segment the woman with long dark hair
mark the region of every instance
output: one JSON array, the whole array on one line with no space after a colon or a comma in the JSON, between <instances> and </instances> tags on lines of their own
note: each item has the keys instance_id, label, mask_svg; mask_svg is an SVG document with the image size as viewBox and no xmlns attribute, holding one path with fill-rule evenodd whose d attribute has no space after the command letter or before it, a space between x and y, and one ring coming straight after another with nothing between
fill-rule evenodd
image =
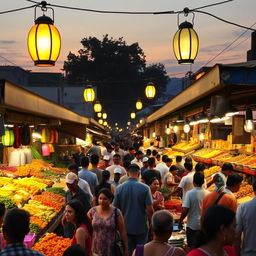
<instances>
[{"instance_id":1,"label":"woman with long dark hair","mask_svg":"<svg viewBox=\"0 0 256 256\"><path fill-rule=\"evenodd\" d=\"M118 231L124 243L125 256L128 256L128 244L123 215L120 210L112 206L111 204L114 197L111 191L106 188L104 188L99 191L97 195L97 199L98 205L90 209L87 214L89 218L92 222L93 230L94 230L93 237L93 253L99 256L113 256L115 255L112 249L114 241Z\"/></svg>"},{"instance_id":2,"label":"woman with long dark hair","mask_svg":"<svg viewBox=\"0 0 256 256\"><path fill-rule=\"evenodd\" d=\"M201 233L196 240L197 241L196 248L186 255L190 256L212 256L216 255L221 256L237 256L237 254L232 246L235 239L236 229L235 212L228 208L224 206L220 205L214 205L209 207L203 216L202 215Z\"/></svg>"},{"instance_id":3,"label":"woman with long dark hair","mask_svg":"<svg viewBox=\"0 0 256 256\"><path fill-rule=\"evenodd\" d=\"M86 256L91 256L92 254L91 250L92 246L92 228L91 223L86 214L86 212L83 207L83 206L79 200L70 200L66 205L64 214L66 221L71 223L75 226L75 230L74 235L71 242L71 245L77 244L81 246L82 248L86 250Z\"/></svg>"}]
</instances>

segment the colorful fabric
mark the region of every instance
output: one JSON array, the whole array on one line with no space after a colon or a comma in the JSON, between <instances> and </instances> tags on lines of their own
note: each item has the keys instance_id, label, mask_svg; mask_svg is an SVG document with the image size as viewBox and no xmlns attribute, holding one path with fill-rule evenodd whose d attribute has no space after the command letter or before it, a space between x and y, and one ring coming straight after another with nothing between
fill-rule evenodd
<instances>
[{"instance_id":1,"label":"colorful fabric","mask_svg":"<svg viewBox=\"0 0 256 256\"><path fill-rule=\"evenodd\" d=\"M45 256L39 252L32 250L26 247L24 244L20 243L15 243L13 244L8 244L0 253L1 256Z\"/></svg>"}]
</instances>

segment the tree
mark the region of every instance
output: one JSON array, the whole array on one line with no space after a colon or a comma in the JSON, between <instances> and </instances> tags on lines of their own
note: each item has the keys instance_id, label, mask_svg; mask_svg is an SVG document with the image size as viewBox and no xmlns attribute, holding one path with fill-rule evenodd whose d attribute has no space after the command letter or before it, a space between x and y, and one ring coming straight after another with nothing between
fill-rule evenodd
<instances>
[{"instance_id":1,"label":"tree","mask_svg":"<svg viewBox=\"0 0 256 256\"><path fill-rule=\"evenodd\" d=\"M164 65L159 63L146 67L146 58L144 53L137 42L129 45L124 41L122 37L116 40L107 36L109 35L104 35L102 41L94 37L83 38L81 41L83 48L79 50L77 55L70 52L67 57L63 69L66 73L67 82L85 85L87 81L91 84L97 86L97 98L102 102L105 107L107 112L111 114L113 121L126 121L130 112L135 107L135 103L138 98L144 99L144 90L147 82L151 81L155 83L158 91L164 91L167 83L168 79Z\"/></svg>"}]
</instances>

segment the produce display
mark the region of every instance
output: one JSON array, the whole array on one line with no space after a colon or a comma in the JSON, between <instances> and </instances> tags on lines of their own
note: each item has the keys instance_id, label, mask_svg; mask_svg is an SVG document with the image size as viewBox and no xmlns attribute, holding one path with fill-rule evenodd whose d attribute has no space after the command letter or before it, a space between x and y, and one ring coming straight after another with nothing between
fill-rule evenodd
<instances>
[{"instance_id":1,"label":"produce display","mask_svg":"<svg viewBox=\"0 0 256 256\"><path fill-rule=\"evenodd\" d=\"M198 157L208 159L208 158L212 158L223 153L223 151L217 149L205 148L200 150L199 150L193 154L193 157Z\"/></svg>"},{"instance_id":2,"label":"produce display","mask_svg":"<svg viewBox=\"0 0 256 256\"><path fill-rule=\"evenodd\" d=\"M185 141L181 142L177 144L172 147L173 150L178 151L185 153L192 151L200 147L200 144L197 142L192 141L194 142L192 142Z\"/></svg>"},{"instance_id":3,"label":"produce display","mask_svg":"<svg viewBox=\"0 0 256 256\"><path fill-rule=\"evenodd\" d=\"M210 177L214 174L221 171L221 167L219 166L213 166L208 169L205 169L204 172L204 176L207 177L205 178Z\"/></svg>"},{"instance_id":4,"label":"produce display","mask_svg":"<svg viewBox=\"0 0 256 256\"><path fill-rule=\"evenodd\" d=\"M45 237L41 238L32 248L32 249L40 252L46 256L62 256L64 252L71 244L71 239L67 238L64 238L53 233L47 233Z\"/></svg>"},{"instance_id":5,"label":"produce display","mask_svg":"<svg viewBox=\"0 0 256 256\"><path fill-rule=\"evenodd\" d=\"M163 155L168 155L169 158L175 158L177 156L184 156L184 153L183 152L175 151L170 148L167 149L163 151L162 152Z\"/></svg>"}]
</instances>

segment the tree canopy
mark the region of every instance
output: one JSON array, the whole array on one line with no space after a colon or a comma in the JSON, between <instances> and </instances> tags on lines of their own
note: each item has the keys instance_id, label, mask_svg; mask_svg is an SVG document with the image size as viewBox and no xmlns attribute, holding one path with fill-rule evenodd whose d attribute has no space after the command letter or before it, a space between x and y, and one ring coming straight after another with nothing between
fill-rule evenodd
<instances>
[{"instance_id":1,"label":"tree canopy","mask_svg":"<svg viewBox=\"0 0 256 256\"><path fill-rule=\"evenodd\" d=\"M159 63L146 66L146 57L143 51L140 47L138 43L127 44L122 38L114 39L106 34L102 40L95 37L82 38L81 43L83 48L79 50L77 55L70 52L67 57L63 69L66 73L67 82L84 85L87 83L97 86L97 97L103 104L107 108L107 112L111 112L115 120L121 119L126 120L128 114L133 108L137 98L145 99L144 90L147 82L151 81L156 84L158 96L164 91L169 79L166 72L164 65Z\"/></svg>"}]
</instances>

